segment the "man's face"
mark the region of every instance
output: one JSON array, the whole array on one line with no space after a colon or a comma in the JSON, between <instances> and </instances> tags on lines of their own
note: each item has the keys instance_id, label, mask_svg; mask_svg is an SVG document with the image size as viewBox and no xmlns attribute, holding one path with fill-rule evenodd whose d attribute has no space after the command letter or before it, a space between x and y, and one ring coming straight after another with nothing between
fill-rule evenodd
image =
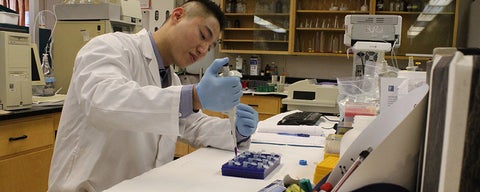
<instances>
[{"instance_id":1,"label":"man's face","mask_svg":"<svg viewBox=\"0 0 480 192\"><path fill-rule=\"evenodd\" d=\"M209 51L217 46L217 41L219 37L220 29L218 21L215 17L211 16L205 18L201 17L187 18L183 18L177 25L173 35L174 35L173 39L175 39L172 43L172 48L171 53L175 64L180 67L184 68L203 58L207 53Z\"/></svg>"}]
</instances>

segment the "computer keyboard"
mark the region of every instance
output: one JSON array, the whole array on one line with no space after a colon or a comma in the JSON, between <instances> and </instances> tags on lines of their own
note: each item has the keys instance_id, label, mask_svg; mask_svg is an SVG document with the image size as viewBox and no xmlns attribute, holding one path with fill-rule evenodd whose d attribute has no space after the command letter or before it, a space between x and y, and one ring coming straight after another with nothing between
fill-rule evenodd
<instances>
[{"instance_id":1,"label":"computer keyboard","mask_svg":"<svg viewBox=\"0 0 480 192\"><path fill-rule=\"evenodd\" d=\"M297 112L290 114L281 119L277 124L280 125L317 125L317 124L322 116L322 114L318 112Z\"/></svg>"}]
</instances>

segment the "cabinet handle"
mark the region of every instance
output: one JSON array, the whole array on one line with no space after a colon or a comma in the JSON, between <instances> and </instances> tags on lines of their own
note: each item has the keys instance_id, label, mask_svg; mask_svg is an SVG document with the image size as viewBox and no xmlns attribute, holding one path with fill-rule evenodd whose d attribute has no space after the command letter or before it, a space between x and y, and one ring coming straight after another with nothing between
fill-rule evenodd
<instances>
[{"instance_id":1,"label":"cabinet handle","mask_svg":"<svg viewBox=\"0 0 480 192\"><path fill-rule=\"evenodd\" d=\"M10 137L9 139L10 143L11 141L15 141L20 140L27 139L28 136L26 135L21 135L23 136L15 137Z\"/></svg>"},{"instance_id":2,"label":"cabinet handle","mask_svg":"<svg viewBox=\"0 0 480 192\"><path fill-rule=\"evenodd\" d=\"M249 106L254 107L258 107L260 105L248 104Z\"/></svg>"}]
</instances>

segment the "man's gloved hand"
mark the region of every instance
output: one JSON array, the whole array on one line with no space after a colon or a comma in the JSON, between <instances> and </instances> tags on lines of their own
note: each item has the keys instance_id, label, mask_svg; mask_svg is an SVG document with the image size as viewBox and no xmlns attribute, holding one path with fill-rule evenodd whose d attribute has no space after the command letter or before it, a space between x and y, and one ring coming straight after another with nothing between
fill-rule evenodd
<instances>
[{"instance_id":1,"label":"man's gloved hand","mask_svg":"<svg viewBox=\"0 0 480 192\"><path fill-rule=\"evenodd\" d=\"M239 104L240 98L243 95L242 88L239 77L218 77L217 75L223 66L228 63L229 59L227 57L220 59L216 59L207 69L204 75L200 81L196 86L197 95L203 108L210 110L215 111L223 112L228 110Z\"/></svg>"},{"instance_id":2,"label":"man's gloved hand","mask_svg":"<svg viewBox=\"0 0 480 192\"><path fill-rule=\"evenodd\" d=\"M246 137L252 135L255 131L257 127L258 121L258 112L256 111L251 107L247 105L243 104L240 103L237 107L236 116L236 128L238 133Z\"/></svg>"}]
</instances>

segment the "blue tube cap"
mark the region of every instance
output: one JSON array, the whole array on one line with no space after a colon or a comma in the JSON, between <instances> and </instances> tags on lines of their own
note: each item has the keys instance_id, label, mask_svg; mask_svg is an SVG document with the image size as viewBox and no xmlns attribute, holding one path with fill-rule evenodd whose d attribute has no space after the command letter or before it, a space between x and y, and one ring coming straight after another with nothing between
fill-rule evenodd
<instances>
[{"instance_id":1,"label":"blue tube cap","mask_svg":"<svg viewBox=\"0 0 480 192\"><path fill-rule=\"evenodd\" d=\"M299 164L303 166L307 165L307 160L301 160L300 159Z\"/></svg>"}]
</instances>

